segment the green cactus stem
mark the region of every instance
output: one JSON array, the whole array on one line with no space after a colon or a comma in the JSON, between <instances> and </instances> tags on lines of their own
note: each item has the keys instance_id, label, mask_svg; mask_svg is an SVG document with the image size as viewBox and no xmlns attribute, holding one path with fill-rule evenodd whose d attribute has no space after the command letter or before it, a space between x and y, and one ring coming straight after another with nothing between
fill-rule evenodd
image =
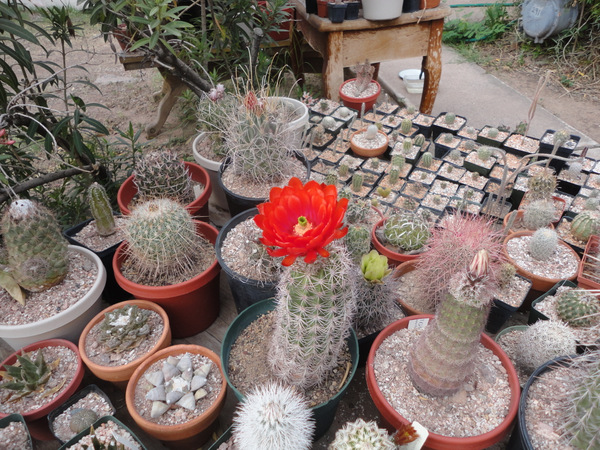
<instances>
[{"instance_id":1,"label":"green cactus stem","mask_svg":"<svg viewBox=\"0 0 600 450\"><path fill-rule=\"evenodd\" d=\"M145 154L136 167L134 181L138 189L138 194L143 201L159 198L167 198L175 200L183 204L187 204L194 200L194 195L192 187L191 178L183 161L180 161L175 153L171 151L156 151Z\"/></svg>"},{"instance_id":2,"label":"green cactus stem","mask_svg":"<svg viewBox=\"0 0 600 450\"><path fill-rule=\"evenodd\" d=\"M573 327L589 327L599 322L600 302L594 294L584 289L570 289L562 292L557 298L555 302L555 308L559 318Z\"/></svg>"},{"instance_id":3,"label":"green cactus stem","mask_svg":"<svg viewBox=\"0 0 600 450\"><path fill-rule=\"evenodd\" d=\"M396 447L386 430L379 428L374 421L366 422L360 418L355 421L346 423L343 427L336 432L334 441L329 445L329 450L375 449L382 450L394 450Z\"/></svg>"},{"instance_id":4,"label":"green cactus stem","mask_svg":"<svg viewBox=\"0 0 600 450\"><path fill-rule=\"evenodd\" d=\"M591 235L598 234L600 231L600 214L598 211L586 210L578 214L571 222L571 234L576 239L583 242L587 242Z\"/></svg>"},{"instance_id":5,"label":"green cactus stem","mask_svg":"<svg viewBox=\"0 0 600 450\"><path fill-rule=\"evenodd\" d=\"M88 201L90 205L90 209L95 222L96 229L99 235L106 236L113 234L115 231L115 222L110 203L104 187L97 183L93 183L88 189Z\"/></svg>"},{"instance_id":6,"label":"green cactus stem","mask_svg":"<svg viewBox=\"0 0 600 450\"><path fill-rule=\"evenodd\" d=\"M419 216L415 214L394 214L386 220L383 229L383 236L388 243L405 251L413 251L421 249L427 242L431 234L428 224Z\"/></svg>"}]
</instances>

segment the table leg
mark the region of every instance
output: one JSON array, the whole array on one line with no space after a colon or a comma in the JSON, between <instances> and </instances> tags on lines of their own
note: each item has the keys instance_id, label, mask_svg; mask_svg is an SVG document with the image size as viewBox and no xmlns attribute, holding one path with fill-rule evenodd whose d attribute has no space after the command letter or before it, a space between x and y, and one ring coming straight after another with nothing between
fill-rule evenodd
<instances>
[{"instance_id":1,"label":"table leg","mask_svg":"<svg viewBox=\"0 0 600 450\"><path fill-rule=\"evenodd\" d=\"M322 71L324 97L335 101L339 101L339 88L343 81L343 64L342 60L343 48L343 32L329 32L327 38L327 55L324 55L323 72Z\"/></svg>"},{"instance_id":2,"label":"table leg","mask_svg":"<svg viewBox=\"0 0 600 450\"><path fill-rule=\"evenodd\" d=\"M149 139L155 137L159 134L162 127L166 121L179 95L186 89L186 85L178 78L166 73L161 73L164 76L163 87L164 96L160 102L158 107L157 116L155 122L150 124L146 128L146 137Z\"/></svg>"},{"instance_id":3,"label":"table leg","mask_svg":"<svg viewBox=\"0 0 600 450\"><path fill-rule=\"evenodd\" d=\"M443 28L443 19L441 20L432 21L428 45L427 55L423 57L422 64L422 69L425 74L423 91L419 111L425 114L431 114L438 91L441 75L442 68L441 53L441 43Z\"/></svg>"}]
</instances>

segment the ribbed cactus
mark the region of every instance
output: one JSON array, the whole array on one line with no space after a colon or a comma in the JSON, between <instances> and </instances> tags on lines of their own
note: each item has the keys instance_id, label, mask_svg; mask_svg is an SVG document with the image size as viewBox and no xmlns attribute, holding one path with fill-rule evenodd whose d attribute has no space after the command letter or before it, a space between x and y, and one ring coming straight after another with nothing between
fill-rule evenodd
<instances>
[{"instance_id":1,"label":"ribbed cactus","mask_svg":"<svg viewBox=\"0 0 600 450\"><path fill-rule=\"evenodd\" d=\"M407 154L411 151L413 147L413 143L411 139L409 138L405 138L402 143L402 152L406 154Z\"/></svg>"},{"instance_id":2,"label":"ribbed cactus","mask_svg":"<svg viewBox=\"0 0 600 450\"><path fill-rule=\"evenodd\" d=\"M492 299L492 293L483 281L488 276L489 264L489 252L483 249L476 254L467 270L461 268L450 280L446 297L439 305L434 319L425 329L411 350L407 367L411 379L415 387L426 394L438 396L451 395L461 389L466 379L472 375L477 357L477 350Z\"/></svg>"},{"instance_id":3,"label":"ribbed cactus","mask_svg":"<svg viewBox=\"0 0 600 450\"><path fill-rule=\"evenodd\" d=\"M548 361L557 357L572 355L576 353L576 338L572 330L562 322L550 320L539 320L520 333L516 349L516 362L518 366L531 373L538 367Z\"/></svg>"},{"instance_id":4,"label":"ribbed cactus","mask_svg":"<svg viewBox=\"0 0 600 450\"><path fill-rule=\"evenodd\" d=\"M424 145L425 141L425 136L422 134L418 134L414 137L413 142L413 144L416 146L421 147Z\"/></svg>"},{"instance_id":5,"label":"ribbed cactus","mask_svg":"<svg viewBox=\"0 0 600 450\"><path fill-rule=\"evenodd\" d=\"M500 268L498 272L498 283L501 288L505 288L509 286L513 279L516 273L516 267L508 262L504 262L506 263L501 264Z\"/></svg>"},{"instance_id":6,"label":"ribbed cactus","mask_svg":"<svg viewBox=\"0 0 600 450\"><path fill-rule=\"evenodd\" d=\"M386 241L392 245L406 251L412 251L420 249L424 246L431 235L428 224L419 216L415 214L394 214L385 221L383 228L383 235Z\"/></svg>"},{"instance_id":7,"label":"ribbed cactus","mask_svg":"<svg viewBox=\"0 0 600 450\"><path fill-rule=\"evenodd\" d=\"M493 152L491 148L487 146L482 146L477 149L477 155L480 160L485 162L489 160L491 157Z\"/></svg>"},{"instance_id":8,"label":"ribbed cactus","mask_svg":"<svg viewBox=\"0 0 600 450\"><path fill-rule=\"evenodd\" d=\"M493 139L494 139L498 136L499 132L500 131L496 128L488 128L487 132L487 136Z\"/></svg>"},{"instance_id":9,"label":"ribbed cactus","mask_svg":"<svg viewBox=\"0 0 600 450\"><path fill-rule=\"evenodd\" d=\"M138 189L138 194L143 201L159 198L167 198L175 200L183 204L188 204L194 199L191 178L183 162L179 160L177 155L173 152L169 151L154 151L148 153L141 158L135 170L134 182Z\"/></svg>"},{"instance_id":10,"label":"ribbed cactus","mask_svg":"<svg viewBox=\"0 0 600 450\"><path fill-rule=\"evenodd\" d=\"M348 164L340 164L338 168L338 174L342 177L346 177L349 173L349 168Z\"/></svg>"},{"instance_id":11,"label":"ribbed cactus","mask_svg":"<svg viewBox=\"0 0 600 450\"><path fill-rule=\"evenodd\" d=\"M23 289L33 292L39 292L58 284L64 279L68 271L68 243L63 237L57 221L51 211L35 201L25 199L13 201L6 211L2 221L2 232L7 255L7 264L10 270L9 274Z\"/></svg>"},{"instance_id":12,"label":"ribbed cactus","mask_svg":"<svg viewBox=\"0 0 600 450\"><path fill-rule=\"evenodd\" d=\"M389 173L388 177L389 181L392 185L394 185L398 182L400 173L398 168L392 168Z\"/></svg>"},{"instance_id":13,"label":"ribbed cactus","mask_svg":"<svg viewBox=\"0 0 600 450\"><path fill-rule=\"evenodd\" d=\"M523 224L527 229L534 230L545 227L548 227L553 220L556 212L553 202L548 200L540 199L538 200L534 200L525 207L522 218Z\"/></svg>"},{"instance_id":14,"label":"ribbed cactus","mask_svg":"<svg viewBox=\"0 0 600 450\"><path fill-rule=\"evenodd\" d=\"M452 124L454 123L456 119L456 115L453 113L449 112L445 114L444 118L444 122L447 124Z\"/></svg>"},{"instance_id":15,"label":"ribbed cactus","mask_svg":"<svg viewBox=\"0 0 600 450\"><path fill-rule=\"evenodd\" d=\"M345 217L345 222L349 224L356 224L356 225L364 223L371 209L370 203L366 200L353 196L350 190L347 188L339 192L339 198L345 198L349 199L347 210Z\"/></svg>"},{"instance_id":16,"label":"ribbed cactus","mask_svg":"<svg viewBox=\"0 0 600 450\"><path fill-rule=\"evenodd\" d=\"M127 218L125 228L126 240L128 244L127 250L131 262L140 273L157 281L171 278L192 270L197 260L197 253L202 243L205 239L197 235L195 225L191 215L181 204L169 199L155 199L141 204L133 210Z\"/></svg>"},{"instance_id":17,"label":"ribbed cactus","mask_svg":"<svg viewBox=\"0 0 600 450\"><path fill-rule=\"evenodd\" d=\"M454 136L450 133L442 133L440 136L440 141L445 144L450 144L453 142L454 138Z\"/></svg>"},{"instance_id":18,"label":"ribbed cactus","mask_svg":"<svg viewBox=\"0 0 600 450\"><path fill-rule=\"evenodd\" d=\"M393 154L391 161L392 167L398 168L399 170L403 169L406 163L406 159L405 159L404 155L398 154L394 155Z\"/></svg>"},{"instance_id":19,"label":"ribbed cactus","mask_svg":"<svg viewBox=\"0 0 600 450\"><path fill-rule=\"evenodd\" d=\"M99 235L103 236L107 236L115 232L115 222L110 203L106 191L103 186L97 183L93 183L88 189L88 201L90 205L90 209L95 222L96 229Z\"/></svg>"},{"instance_id":20,"label":"ribbed cactus","mask_svg":"<svg viewBox=\"0 0 600 450\"><path fill-rule=\"evenodd\" d=\"M326 174L325 183L328 184L337 185L338 183L338 174L336 170L332 169Z\"/></svg>"},{"instance_id":21,"label":"ribbed cactus","mask_svg":"<svg viewBox=\"0 0 600 450\"><path fill-rule=\"evenodd\" d=\"M555 230L548 228L540 228L531 236L528 249L531 256L535 259L542 261L546 261L552 257L556 250L558 243L558 237Z\"/></svg>"},{"instance_id":22,"label":"ribbed cactus","mask_svg":"<svg viewBox=\"0 0 600 450\"><path fill-rule=\"evenodd\" d=\"M560 319L567 323L573 327L586 327L591 326L599 322L600 316L597 315L600 313L600 301L593 293L583 289L571 289L563 291L556 299L555 304L555 309Z\"/></svg>"},{"instance_id":23,"label":"ribbed cactus","mask_svg":"<svg viewBox=\"0 0 600 450\"><path fill-rule=\"evenodd\" d=\"M555 191L557 184L557 179L550 169L546 169L539 171L530 177L528 181L528 186L529 194L532 199L549 199Z\"/></svg>"},{"instance_id":24,"label":"ribbed cactus","mask_svg":"<svg viewBox=\"0 0 600 450\"><path fill-rule=\"evenodd\" d=\"M256 387L237 408L233 421L233 437L238 450L277 450L288 449L307 450L311 448L315 425L307 401L294 389L273 383Z\"/></svg>"},{"instance_id":25,"label":"ribbed cactus","mask_svg":"<svg viewBox=\"0 0 600 450\"><path fill-rule=\"evenodd\" d=\"M571 222L571 233L573 237L583 242L587 242L590 236L600 232L600 213L597 211L586 210L578 214Z\"/></svg>"},{"instance_id":26,"label":"ribbed cactus","mask_svg":"<svg viewBox=\"0 0 600 450\"><path fill-rule=\"evenodd\" d=\"M430 168L432 166L433 162L433 154L430 152L425 152L421 157L421 162L422 166L426 168Z\"/></svg>"},{"instance_id":27,"label":"ribbed cactus","mask_svg":"<svg viewBox=\"0 0 600 450\"><path fill-rule=\"evenodd\" d=\"M335 242L331 246L330 258L318 260L312 264L296 261L295 265L284 271L280 279L276 296L275 327L270 345L269 362L274 373L288 384L304 387L312 386L322 381L324 375L336 366L350 329L355 305L355 294L354 281L351 275L351 259L343 246Z\"/></svg>"},{"instance_id":28,"label":"ribbed cactus","mask_svg":"<svg viewBox=\"0 0 600 450\"><path fill-rule=\"evenodd\" d=\"M348 233L345 238L346 246L353 261L358 264L361 260L362 256L366 254L370 251L371 243L371 238L369 230L364 226L349 226Z\"/></svg>"},{"instance_id":29,"label":"ribbed cactus","mask_svg":"<svg viewBox=\"0 0 600 450\"><path fill-rule=\"evenodd\" d=\"M401 120L400 130L403 135L409 135L412 129L413 124L411 119L407 118L405 118Z\"/></svg>"},{"instance_id":30,"label":"ribbed cactus","mask_svg":"<svg viewBox=\"0 0 600 450\"><path fill-rule=\"evenodd\" d=\"M367 449L388 450L394 450L396 447L386 430L379 428L374 421L366 422L360 418L353 422L348 422L340 429L336 432L334 441L329 445L328 450L363 450Z\"/></svg>"},{"instance_id":31,"label":"ribbed cactus","mask_svg":"<svg viewBox=\"0 0 600 450\"><path fill-rule=\"evenodd\" d=\"M352 189L354 192L358 192L362 189L364 178L362 174L360 173L354 173L352 177L351 183Z\"/></svg>"}]
</instances>

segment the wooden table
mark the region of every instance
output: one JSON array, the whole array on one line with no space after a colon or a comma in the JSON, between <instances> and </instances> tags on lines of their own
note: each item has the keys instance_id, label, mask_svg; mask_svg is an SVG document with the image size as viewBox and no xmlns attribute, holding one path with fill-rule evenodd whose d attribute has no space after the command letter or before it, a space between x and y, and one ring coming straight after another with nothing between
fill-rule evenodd
<instances>
[{"instance_id":1,"label":"wooden table","mask_svg":"<svg viewBox=\"0 0 600 450\"><path fill-rule=\"evenodd\" d=\"M344 80L343 69L366 61L377 63L384 61L422 56L422 68L424 72L424 87L420 105L420 111L427 114L431 113L437 93L441 74L441 42L444 18L450 14L450 7L445 5L430 9L409 13L403 13L398 19L383 21L372 21L361 18L354 20L346 20L336 25L314 14L307 14L304 0L292 0L295 10L295 31L293 41L299 39L298 31L300 31L307 43L323 57L322 73L324 89L324 97L339 101L339 87ZM303 56L299 42L292 42L293 64L301 78L304 65Z\"/></svg>"}]
</instances>

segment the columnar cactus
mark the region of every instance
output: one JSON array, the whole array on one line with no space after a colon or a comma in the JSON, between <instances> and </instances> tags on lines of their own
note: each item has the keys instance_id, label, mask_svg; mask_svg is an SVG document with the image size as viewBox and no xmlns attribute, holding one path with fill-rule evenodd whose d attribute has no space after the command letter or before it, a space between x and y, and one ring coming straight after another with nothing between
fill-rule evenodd
<instances>
[{"instance_id":1,"label":"columnar cactus","mask_svg":"<svg viewBox=\"0 0 600 450\"><path fill-rule=\"evenodd\" d=\"M576 338L572 330L562 322L550 320L539 320L520 333L517 343L516 356L516 361L517 365L530 373L544 363L559 356L566 356L576 354Z\"/></svg>"},{"instance_id":2,"label":"columnar cactus","mask_svg":"<svg viewBox=\"0 0 600 450\"><path fill-rule=\"evenodd\" d=\"M411 151L413 147L413 143L411 139L409 138L405 138L402 143L402 152L407 154Z\"/></svg>"},{"instance_id":3,"label":"columnar cactus","mask_svg":"<svg viewBox=\"0 0 600 450\"><path fill-rule=\"evenodd\" d=\"M99 183L93 183L88 189L88 201L90 205L90 209L95 221L95 226L99 235L106 236L113 234L115 231L115 222L110 203L105 189Z\"/></svg>"},{"instance_id":4,"label":"columnar cactus","mask_svg":"<svg viewBox=\"0 0 600 450\"><path fill-rule=\"evenodd\" d=\"M421 157L421 162L422 166L426 168L430 168L432 166L433 162L433 154L430 152L425 152Z\"/></svg>"},{"instance_id":5,"label":"columnar cactus","mask_svg":"<svg viewBox=\"0 0 600 450\"><path fill-rule=\"evenodd\" d=\"M189 203L194 199L191 178L183 162L179 160L177 155L173 152L169 151L155 151L146 154L139 162L135 170L134 182L138 189L138 194L143 201L159 198L167 198L175 200L183 204Z\"/></svg>"},{"instance_id":6,"label":"columnar cactus","mask_svg":"<svg viewBox=\"0 0 600 450\"><path fill-rule=\"evenodd\" d=\"M597 211L586 210L578 214L571 222L571 233L573 237L583 242L587 242L590 236L596 234L600 231L600 213Z\"/></svg>"},{"instance_id":7,"label":"columnar cactus","mask_svg":"<svg viewBox=\"0 0 600 450\"><path fill-rule=\"evenodd\" d=\"M556 231L549 228L539 228L531 237L529 243L529 254L535 259L542 261L546 261L552 257L556 250L558 243L558 237Z\"/></svg>"},{"instance_id":8,"label":"columnar cactus","mask_svg":"<svg viewBox=\"0 0 600 450\"><path fill-rule=\"evenodd\" d=\"M241 450L252 450L256 449L267 450L295 449L302 450L311 448L315 424L307 402L296 390L273 383L255 388L237 408L233 421L233 435L236 447Z\"/></svg>"},{"instance_id":9,"label":"columnar cactus","mask_svg":"<svg viewBox=\"0 0 600 450\"><path fill-rule=\"evenodd\" d=\"M334 441L329 445L328 450L362 450L367 449L392 450L396 448L395 444L385 429L380 429L374 421L366 422L360 418L355 421L346 423L343 427L336 432Z\"/></svg>"},{"instance_id":10,"label":"columnar cactus","mask_svg":"<svg viewBox=\"0 0 600 450\"><path fill-rule=\"evenodd\" d=\"M388 178L389 178L389 182L393 185L397 183L398 182L400 173L398 168L392 168L389 173Z\"/></svg>"},{"instance_id":11,"label":"columnar cactus","mask_svg":"<svg viewBox=\"0 0 600 450\"><path fill-rule=\"evenodd\" d=\"M23 289L33 292L39 292L58 284L66 277L68 270L68 243L63 237L57 221L51 211L35 201L25 199L13 201L6 211L2 221L2 232L7 255L7 263L9 270L9 274Z\"/></svg>"},{"instance_id":12,"label":"columnar cactus","mask_svg":"<svg viewBox=\"0 0 600 450\"><path fill-rule=\"evenodd\" d=\"M354 192L358 192L362 189L364 178L362 174L358 173L354 173L352 177L352 189Z\"/></svg>"},{"instance_id":13,"label":"columnar cactus","mask_svg":"<svg viewBox=\"0 0 600 450\"><path fill-rule=\"evenodd\" d=\"M425 136L422 134L418 134L414 137L413 142L413 144L416 146L421 147L424 145L425 141Z\"/></svg>"},{"instance_id":14,"label":"columnar cactus","mask_svg":"<svg viewBox=\"0 0 600 450\"><path fill-rule=\"evenodd\" d=\"M556 212L553 202L545 199L540 199L533 201L526 206L523 213L523 224L527 229L534 230L549 226L555 216Z\"/></svg>"},{"instance_id":15,"label":"columnar cactus","mask_svg":"<svg viewBox=\"0 0 600 450\"><path fill-rule=\"evenodd\" d=\"M557 313L561 320L573 327L586 327L591 326L599 322L600 302L594 294L584 289L571 289L563 291L556 299L555 308Z\"/></svg>"},{"instance_id":16,"label":"columnar cactus","mask_svg":"<svg viewBox=\"0 0 600 450\"><path fill-rule=\"evenodd\" d=\"M407 118L405 118L401 120L400 130L403 135L409 135L412 129L413 124L411 119Z\"/></svg>"},{"instance_id":17,"label":"columnar cactus","mask_svg":"<svg viewBox=\"0 0 600 450\"><path fill-rule=\"evenodd\" d=\"M391 159L392 166L401 170L403 169L406 163L406 159L404 155L398 154L392 156L392 161Z\"/></svg>"},{"instance_id":18,"label":"columnar cactus","mask_svg":"<svg viewBox=\"0 0 600 450\"><path fill-rule=\"evenodd\" d=\"M385 221L383 229L383 235L387 242L405 251L413 251L422 248L427 242L431 234L429 229L429 225L416 214L394 214Z\"/></svg>"}]
</instances>

